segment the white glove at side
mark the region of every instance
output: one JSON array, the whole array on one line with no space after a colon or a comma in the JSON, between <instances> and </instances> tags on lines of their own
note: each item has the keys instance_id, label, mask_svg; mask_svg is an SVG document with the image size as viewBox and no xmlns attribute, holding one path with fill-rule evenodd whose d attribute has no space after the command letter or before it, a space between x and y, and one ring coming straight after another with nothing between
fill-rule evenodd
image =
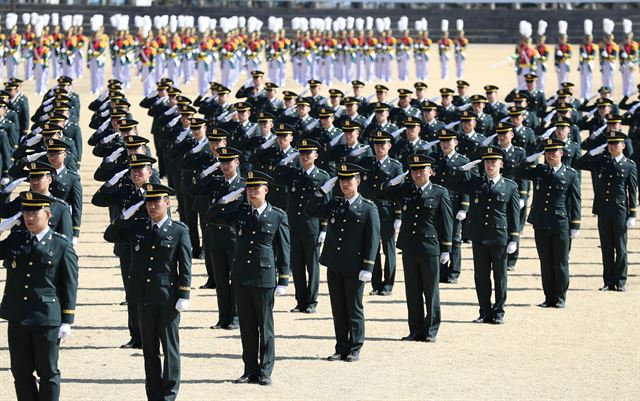
<instances>
[{"instance_id":1,"label":"white glove at side","mask_svg":"<svg viewBox=\"0 0 640 401\"><path fill-rule=\"evenodd\" d=\"M145 200L142 200L137 203L131 206L125 210L123 212L123 219L127 220L131 218L142 205L143 203L144 205Z\"/></svg>"},{"instance_id":2,"label":"white glove at side","mask_svg":"<svg viewBox=\"0 0 640 401\"><path fill-rule=\"evenodd\" d=\"M116 184L129 170L128 169L124 169L122 170L114 175L114 176L107 181L107 185L110 186L112 186Z\"/></svg>"},{"instance_id":3,"label":"white glove at side","mask_svg":"<svg viewBox=\"0 0 640 401\"><path fill-rule=\"evenodd\" d=\"M28 177L23 177L15 180L10 183L3 188L1 192L5 194L11 193L20 183L24 182L27 178Z\"/></svg>"},{"instance_id":4,"label":"white glove at side","mask_svg":"<svg viewBox=\"0 0 640 401\"><path fill-rule=\"evenodd\" d=\"M42 135L40 134L36 134L36 135L30 138L25 142L27 146L33 146L38 143L42 139Z\"/></svg>"},{"instance_id":5,"label":"white glove at side","mask_svg":"<svg viewBox=\"0 0 640 401\"><path fill-rule=\"evenodd\" d=\"M204 170L202 172L200 175L200 178L203 178L211 174L219 168L220 164L220 162L217 162L215 163Z\"/></svg>"},{"instance_id":6,"label":"white glove at side","mask_svg":"<svg viewBox=\"0 0 640 401\"><path fill-rule=\"evenodd\" d=\"M325 194L329 194L332 190L337 182L338 178L337 176L334 177L328 180L321 186L320 190Z\"/></svg>"},{"instance_id":7,"label":"white glove at side","mask_svg":"<svg viewBox=\"0 0 640 401\"><path fill-rule=\"evenodd\" d=\"M59 329L58 336L59 339L65 339L65 338L70 336L71 334L71 328L70 324L64 323L62 323Z\"/></svg>"},{"instance_id":8,"label":"white glove at side","mask_svg":"<svg viewBox=\"0 0 640 401\"><path fill-rule=\"evenodd\" d=\"M442 252L440 255L440 260L439 258L440 264L445 264L449 262L450 260L450 253L448 252Z\"/></svg>"},{"instance_id":9,"label":"white glove at side","mask_svg":"<svg viewBox=\"0 0 640 401\"><path fill-rule=\"evenodd\" d=\"M274 294L276 296L281 296L286 294L286 286L277 285L275 289Z\"/></svg>"},{"instance_id":10,"label":"white glove at side","mask_svg":"<svg viewBox=\"0 0 640 401\"><path fill-rule=\"evenodd\" d=\"M370 281L372 277L372 273L368 271L364 270L360 270L359 275L359 280L363 282L368 282Z\"/></svg>"},{"instance_id":11,"label":"white glove at side","mask_svg":"<svg viewBox=\"0 0 640 401\"><path fill-rule=\"evenodd\" d=\"M114 133L109 135L105 137L101 140L101 143L105 144L111 141L116 138L119 134L120 133L116 132Z\"/></svg>"},{"instance_id":12,"label":"white glove at side","mask_svg":"<svg viewBox=\"0 0 640 401\"><path fill-rule=\"evenodd\" d=\"M460 221L461 221L465 220L467 215L466 211L462 210L459 210L456 215L456 219Z\"/></svg>"},{"instance_id":13,"label":"white glove at side","mask_svg":"<svg viewBox=\"0 0 640 401\"><path fill-rule=\"evenodd\" d=\"M531 155L526 158L527 163L531 163L538 160L540 156L544 155L544 151L542 151Z\"/></svg>"},{"instance_id":14,"label":"white glove at side","mask_svg":"<svg viewBox=\"0 0 640 401\"><path fill-rule=\"evenodd\" d=\"M175 308L178 312L183 312L189 309L189 300L187 299L178 299L176 303Z\"/></svg>"},{"instance_id":15,"label":"white glove at side","mask_svg":"<svg viewBox=\"0 0 640 401\"><path fill-rule=\"evenodd\" d=\"M606 143L605 143L589 151L589 155L594 156L598 155L604 152L605 148L609 145Z\"/></svg>"},{"instance_id":16,"label":"white glove at side","mask_svg":"<svg viewBox=\"0 0 640 401\"><path fill-rule=\"evenodd\" d=\"M395 186L400 184L404 181L406 177L409 173L409 172L408 170L393 178L389 181L389 183L391 186Z\"/></svg>"},{"instance_id":17,"label":"white glove at side","mask_svg":"<svg viewBox=\"0 0 640 401\"><path fill-rule=\"evenodd\" d=\"M233 191L222 197L218 202L220 204L227 204L231 202L236 200L242 196L242 194L245 190L245 188L240 188L238 189Z\"/></svg>"},{"instance_id":18,"label":"white glove at side","mask_svg":"<svg viewBox=\"0 0 640 401\"><path fill-rule=\"evenodd\" d=\"M524 199L519 199L519 207L520 209L524 208L526 204Z\"/></svg>"},{"instance_id":19,"label":"white glove at side","mask_svg":"<svg viewBox=\"0 0 640 401\"><path fill-rule=\"evenodd\" d=\"M636 224L636 218L634 217L629 217L626 222L627 229L628 228L635 228Z\"/></svg>"},{"instance_id":20,"label":"white glove at side","mask_svg":"<svg viewBox=\"0 0 640 401\"><path fill-rule=\"evenodd\" d=\"M124 151L125 150L124 147L121 147L117 149L110 155L106 158L106 161L111 163L115 161Z\"/></svg>"},{"instance_id":21,"label":"white glove at side","mask_svg":"<svg viewBox=\"0 0 640 401\"><path fill-rule=\"evenodd\" d=\"M578 229L571 229L570 232L570 238L573 239L577 238L579 236L580 232L580 230Z\"/></svg>"},{"instance_id":22,"label":"white glove at side","mask_svg":"<svg viewBox=\"0 0 640 401\"><path fill-rule=\"evenodd\" d=\"M78 237L73 237L72 240L72 244L74 248L77 246L78 242Z\"/></svg>"},{"instance_id":23,"label":"white glove at side","mask_svg":"<svg viewBox=\"0 0 640 401\"><path fill-rule=\"evenodd\" d=\"M13 226L19 223L19 218L22 216L22 212L18 212L13 216L9 218L6 219L0 223L0 233L6 231L10 230Z\"/></svg>"},{"instance_id":24,"label":"white glove at side","mask_svg":"<svg viewBox=\"0 0 640 401\"><path fill-rule=\"evenodd\" d=\"M326 237L326 233L325 231L321 231L319 234L317 243L319 244L323 244L325 241Z\"/></svg>"},{"instance_id":25,"label":"white glove at side","mask_svg":"<svg viewBox=\"0 0 640 401\"><path fill-rule=\"evenodd\" d=\"M478 160L475 160L465 164L459 168L463 171L468 171L472 169L473 167L482 162L482 160L480 159L476 159Z\"/></svg>"},{"instance_id":26,"label":"white glove at side","mask_svg":"<svg viewBox=\"0 0 640 401\"><path fill-rule=\"evenodd\" d=\"M34 153L25 157L25 158L28 162L32 162L47 154L47 151L43 151L43 152Z\"/></svg>"},{"instance_id":27,"label":"white glove at side","mask_svg":"<svg viewBox=\"0 0 640 401\"><path fill-rule=\"evenodd\" d=\"M515 253L518 247L518 246L517 242L513 242L513 241L508 243L506 251L508 254L512 254Z\"/></svg>"},{"instance_id":28,"label":"white glove at side","mask_svg":"<svg viewBox=\"0 0 640 401\"><path fill-rule=\"evenodd\" d=\"M402 224L402 220L400 219L395 219L393 224L394 230L397 234L399 232Z\"/></svg>"}]
</instances>

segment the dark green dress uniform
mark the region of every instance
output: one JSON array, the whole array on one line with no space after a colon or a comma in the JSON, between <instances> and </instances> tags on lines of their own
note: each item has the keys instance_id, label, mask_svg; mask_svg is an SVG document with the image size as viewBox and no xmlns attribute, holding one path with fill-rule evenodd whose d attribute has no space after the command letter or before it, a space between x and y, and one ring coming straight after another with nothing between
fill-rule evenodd
<instances>
[{"instance_id":1,"label":"dark green dress uniform","mask_svg":"<svg viewBox=\"0 0 640 401\"><path fill-rule=\"evenodd\" d=\"M535 242L540 262L542 283L545 299L541 306L547 307L563 307L566 301L566 295L569 285L569 268L570 230L580 230L581 199L579 173L568 165L560 164L556 169L545 164L530 164L526 162L517 167L516 174L524 177L532 181L534 190L531 210L527 221L533 225ZM544 151L554 151L564 148L564 143L559 139L546 139L544 146Z\"/></svg>"},{"instance_id":2,"label":"dark green dress uniform","mask_svg":"<svg viewBox=\"0 0 640 401\"><path fill-rule=\"evenodd\" d=\"M487 102L483 111L492 117L496 123L506 116L507 116L507 107L505 103L497 101L493 102ZM487 94L495 92L500 88L494 85L485 85L483 89L484 89Z\"/></svg>"},{"instance_id":3,"label":"dark green dress uniform","mask_svg":"<svg viewBox=\"0 0 640 401\"><path fill-rule=\"evenodd\" d=\"M19 141L20 136L19 127L17 123L12 120L7 116L10 110L4 109L7 110L5 114L0 117L0 129L6 132L11 151L16 147ZM3 101L0 101L0 108L7 108L7 103ZM15 114L12 110L11 112Z\"/></svg>"},{"instance_id":4,"label":"dark green dress uniform","mask_svg":"<svg viewBox=\"0 0 640 401\"><path fill-rule=\"evenodd\" d=\"M382 123L378 122L375 116L373 119L366 127L361 133L359 140L364 144L370 144L373 136L376 132L381 131L391 133L399 129L397 125L389 121L386 121ZM371 105L374 107L375 112L388 111L390 108L389 104L378 102Z\"/></svg>"},{"instance_id":5,"label":"dark green dress uniform","mask_svg":"<svg viewBox=\"0 0 640 401\"><path fill-rule=\"evenodd\" d=\"M191 132L190 126L185 126L179 118L172 126L173 121L169 122L162 130L158 137L161 143L165 148L164 155L165 161L165 165L168 166L166 173L167 181L170 187L174 188L178 202L178 212L181 216L185 215L184 207L183 192L181 186L181 171L178 166L183 156L185 149L181 143L189 137ZM182 105L179 112L181 117L189 118L193 116L196 112L194 108L188 105Z\"/></svg>"},{"instance_id":6,"label":"dark green dress uniform","mask_svg":"<svg viewBox=\"0 0 640 401\"><path fill-rule=\"evenodd\" d=\"M455 151L451 155L446 155L440 150L429 155L433 160L431 167L435 175L431 177L431 181L448 189L448 197L455 217L459 211L468 212L469 208L469 195L465 193L456 191L451 188L453 179L452 170L460 167L469 162L468 158ZM456 283L461 273L461 265L462 261L461 252L463 221L459 220L455 218L452 224L452 241L449 262L440 266L439 278L440 282L453 284ZM450 140L457 137L455 132L448 130L442 129L439 135L440 140Z\"/></svg>"},{"instance_id":7,"label":"dark green dress uniform","mask_svg":"<svg viewBox=\"0 0 640 401\"><path fill-rule=\"evenodd\" d=\"M420 119L422 118L422 113L420 108L417 108L411 105L410 101L406 107L400 107L400 106L391 108L389 114L389 121L393 123L398 126L404 123L405 119L408 117L412 117ZM399 99L410 97L408 96L413 93L411 90L400 88L402 89L398 89Z\"/></svg>"},{"instance_id":8,"label":"dark green dress uniform","mask_svg":"<svg viewBox=\"0 0 640 401\"><path fill-rule=\"evenodd\" d=\"M38 237L27 231L16 231L0 242L0 258L6 271L6 282L0 307L0 318L8 321L8 342L11 364L11 368L18 400L58 400L60 396L60 372L57 365L60 340L58 334L60 325L74 323L78 277L78 259L69 240L52 229L48 229ZM37 210L57 201L39 194L27 192L22 195L22 210ZM37 384L34 371L39 379L39 387Z\"/></svg>"},{"instance_id":9,"label":"dark green dress uniform","mask_svg":"<svg viewBox=\"0 0 640 401\"><path fill-rule=\"evenodd\" d=\"M275 181L287 187L289 196L287 204L287 214L291 231L291 271L296 292L296 305L292 312L299 312L314 313L318 304L318 289L320 285L320 274L318 237L321 232L327 232L327 220L308 216L303 210L316 191L330 178L326 171L314 166L307 172L301 167L294 167L289 165L276 167L274 174ZM311 139L302 139L298 144L298 149L301 153L321 150L321 144Z\"/></svg>"},{"instance_id":10,"label":"dark green dress uniform","mask_svg":"<svg viewBox=\"0 0 640 401\"><path fill-rule=\"evenodd\" d=\"M330 161L331 165L336 165L340 163L351 163L356 164L365 157L372 156L373 153L369 145L363 145L361 142L357 142L353 145L349 146L346 142L343 135L334 146L330 147L328 153L328 158ZM351 121L347 121L342 128L343 132L357 131L360 132L361 126ZM366 146L366 150L362 148Z\"/></svg>"},{"instance_id":11,"label":"dark green dress uniform","mask_svg":"<svg viewBox=\"0 0 640 401\"><path fill-rule=\"evenodd\" d=\"M71 209L71 213L73 233L73 237L78 238L79 236L81 224L83 199L82 198L82 187L80 177L77 173L70 171L64 166L60 171L55 171L52 183L50 187L51 194L57 198L61 199L68 203ZM64 142L54 139L47 139L47 150L56 152L61 151L67 152L68 146Z\"/></svg>"},{"instance_id":12,"label":"dark green dress uniform","mask_svg":"<svg viewBox=\"0 0 640 401\"><path fill-rule=\"evenodd\" d=\"M22 93L18 93L14 98L10 99L9 104L9 108L17 113L18 117L18 123L20 131L20 136L26 135L29 131L29 119L30 117L28 100L26 96ZM9 89L6 84L4 88Z\"/></svg>"},{"instance_id":13,"label":"dark green dress uniform","mask_svg":"<svg viewBox=\"0 0 640 401\"><path fill-rule=\"evenodd\" d=\"M627 220L636 217L638 197L638 182L637 167L635 163L622 154L616 161L606 150L603 154L593 156L588 153L582 156L575 164L576 169L588 170L592 173L594 184L594 191L593 214L598 215L598 229L602 254L604 290L615 290L624 291L627 278ZM607 133L607 139L611 142L624 141L626 137L623 133L617 132Z\"/></svg>"},{"instance_id":14,"label":"dark green dress uniform","mask_svg":"<svg viewBox=\"0 0 640 401\"><path fill-rule=\"evenodd\" d=\"M146 392L148 400L175 400L180 386L180 364L179 333L180 313L176 308L178 299L189 300L192 258L188 228L184 223L172 220L168 215L158 223L148 218L117 219L105 230L104 239L109 242L129 244L132 266L127 287L127 301L137 307L138 311L146 378L145 383ZM174 194L173 189L157 184L145 184L145 197L147 201ZM160 343L164 356L164 364L160 359Z\"/></svg>"},{"instance_id":15,"label":"dark green dress uniform","mask_svg":"<svg viewBox=\"0 0 640 401\"><path fill-rule=\"evenodd\" d=\"M236 248L231 273L231 279L235 290L243 352L244 372L243 376L252 381L259 381L268 385L275 361L275 340L273 316L274 290L276 286L287 286L290 272L290 233L287 214L282 210L266 202L257 210L250 204L241 204L236 208L229 208L228 205L217 203L210 209L209 216L210 220L220 217L226 224L234 226L237 233ZM246 186L270 185L271 177L262 172L253 170L247 173Z\"/></svg>"},{"instance_id":16,"label":"dark green dress uniform","mask_svg":"<svg viewBox=\"0 0 640 401\"><path fill-rule=\"evenodd\" d=\"M331 359L357 360L364 342L365 330L364 312L362 300L365 283L360 280L360 271L372 272L380 240L380 222L376 204L359 194L350 201L342 197L335 197L329 201L320 190L306 207L306 214L320 218L328 219L328 227L327 236L319 262L327 267L327 277L336 339L335 352ZM364 170L356 165L340 163L337 177L349 179L358 174L362 174Z\"/></svg>"},{"instance_id":17,"label":"dark green dress uniform","mask_svg":"<svg viewBox=\"0 0 640 401\"><path fill-rule=\"evenodd\" d=\"M581 148L584 150L591 150L603 144L607 143L607 136L611 131L608 124L622 123L623 120L621 116L612 114L606 114L605 120L607 127L599 135L595 136L595 132L591 133L581 144ZM634 148L631 140L626 136L624 140L625 146L623 152L625 156L631 158L634 153Z\"/></svg>"},{"instance_id":18,"label":"dark green dress uniform","mask_svg":"<svg viewBox=\"0 0 640 401\"><path fill-rule=\"evenodd\" d=\"M405 279L405 285L408 313L409 335L404 340L416 341L435 340L441 320L439 289L440 263L439 258L442 253L451 251L454 217L447 189L439 185L430 182L419 188L412 180L396 187L386 183L379 197L392 199L402 205L402 223L398 238L398 248L403 251L402 256ZM434 163L433 159L424 155L412 155L409 162L411 170L425 169Z\"/></svg>"},{"instance_id":19,"label":"dark green dress uniform","mask_svg":"<svg viewBox=\"0 0 640 401\"><path fill-rule=\"evenodd\" d=\"M331 149L339 143L344 131L334 125L332 125L329 129L325 129L321 126L317 127L314 131L312 131L307 139L311 139L318 142L321 146L319 152L319 156L316 162L318 167L329 173L334 173L336 169L335 166L335 162L330 159L331 153Z\"/></svg>"},{"instance_id":20,"label":"dark green dress uniform","mask_svg":"<svg viewBox=\"0 0 640 401\"><path fill-rule=\"evenodd\" d=\"M516 182L498 175L496 182L488 179L475 176L470 177L459 170L453 170L457 181L453 189L470 195L470 209L467 216L466 237L472 241L474 268L474 279L480 308L478 322L486 322L503 323L504 310L507 294L507 254L506 249L509 243L513 242L517 243L519 239L519 204L518 187ZM488 147L482 155L483 160L505 157L502 150L494 147ZM495 302L491 304L491 274L492 270L495 284Z\"/></svg>"},{"instance_id":21,"label":"dark green dress uniform","mask_svg":"<svg viewBox=\"0 0 640 401\"><path fill-rule=\"evenodd\" d=\"M441 121L437 119L433 119L433 120L429 122L425 121L421 130L420 137L424 140L428 142L434 141L434 140L438 139L438 131L445 128L445 124ZM424 110L425 105L422 109Z\"/></svg>"},{"instance_id":22,"label":"dark green dress uniform","mask_svg":"<svg viewBox=\"0 0 640 401\"><path fill-rule=\"evenodd\" d=\"M514 136L512 141L513 145L523 148L528 154L532 154L536 152L538 144L536 135L533 129L523 124L513 128ZM517 106L513 106L508 108L508 112L510 117L516 117L520 115L525 112L524 108Z\"/></svg>"},{"instance_id":23,"label":"dark green dress uniform","mask_svg":"<svg viewBox=\"0 0 640 401\"><path fill-rule=\"evenodd\" d=\"M396 264L396 247L394 222L402 215L398 204L390 200L380 199L376 196L377 191L389 180L403 173L402 163L388 156L379 161L374 155L359 160L358 164L366 170L362 175L362 181L360 187L360 191L363 197L373 201L379 214L381 242L376 255L371 282L373 295L390 295L395 284ZM382 131L378 131L372 135L372 147L377 143L393 142L393 138L390 134ZM380 249L384 254L385 258L384 267L382 265Z\"/></svg>"},{"instance_id":24,"label":"dark green dress uniform","mask_svg":"<svg viewBox=\"0 0 640 401\"><path fill-rule=\"evenodd\" d=\"M401 162L404 170L408 169L409 157L415 154L428 154L432 148L429 143L419 137L414 141L410 141L407 137L402 137L396 141L390 151L390 155L395 159ZM412 117L407 117L403 122L403 127L413 127L422 126L422 122L420 119Z\"/></svg>"}]
</instances>

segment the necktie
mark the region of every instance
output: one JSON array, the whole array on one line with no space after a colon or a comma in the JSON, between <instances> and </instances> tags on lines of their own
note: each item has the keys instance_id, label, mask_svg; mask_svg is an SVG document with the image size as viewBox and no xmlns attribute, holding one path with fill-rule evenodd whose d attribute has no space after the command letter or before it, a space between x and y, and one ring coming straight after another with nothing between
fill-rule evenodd
<instances>
[{"instance_id":1,"label":"necktie","mask_svg":"<svg viewBox=\"0 0 640 401\"><path fill-rule=\"evenodd\" d=\"M38 240L37 236L33 235L32 234L31 240L31 244L32 248L35 248L39 241Z\"/></svg>"},{"instance_id":2,"label":"necktie","mask_svg":"<svg viewBox=\"0 0 640 401\"><path fill-rule=\"evenodd\" d=\"M494 184L493 180L489 179L488 184L489 190L491 190Z\"/></svg>"},{"instance_id":3,"label":"necktie","mask_svg":"<svg viewBox=\"0 0 640 401\"><path fill-rule=\"evenodd\" d=\"M252 223L255 228L258 224L258 216L259 218L258 210L256 209L254 209L252 215Z\"/></svg>"},{"instance_id":4,"label":"necktie","mask_svg":"<svg viewBox=\"0 0 640 401\"><path fill-rule=\"evenodd\" d=\"M159 229L157 224L153 224L152 231L152 238L153 242L157 242L156 241L158 237L158 231Z\"/></svg>"}]
</instances>

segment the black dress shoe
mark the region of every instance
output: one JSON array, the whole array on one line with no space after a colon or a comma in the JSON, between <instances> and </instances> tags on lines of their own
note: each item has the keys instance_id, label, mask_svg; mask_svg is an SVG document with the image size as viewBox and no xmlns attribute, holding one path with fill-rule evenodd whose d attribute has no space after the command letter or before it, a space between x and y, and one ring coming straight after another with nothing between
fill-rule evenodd
<instances>
[{"instance_id":1,"label":"black dress shoe","mask_svg":"<svg viewBox=\"0 0 640 401\"><path fill-rule=\"evenodd\" d=\"M290 312L295 313L299 313L303 311L304 309L304 308L300 306L298 306L294 307L294 308L290 310Z\"/></svg>"},{"instance_id":2,"label":"black dress shoe","mask_svg":"<svg viewBox=\"0 0 640 401\"><path fill-rule=\"evenodd\" d=\"M120 346L121 349L141 349L142 347L142 343L133 339L130 340L130 341Z\"/></svg>"},{"instance_id":3,"label":"black dress shoe","mask_svg":"<svg viewBox=\"0 0 640 401\"><path fill-rule=\"evenodd\" d=\"M425 340L425 342L431 343L435 343L436 341L436 337L432 336L427 336Z\"/></svg>"},{"instance_id":4,"label":"black dress shoe","mask_svg":"<svg viewBox=\"0 0 640 401\"><path fill-rule=\"evenodd\" d=\"M471 322L476 323L487 323L491 322L491 319L488 317L482 316L480 316Z\"/></svg>"},{"instance_id":5,"label":"black dress shoe","mask_svg":"<svg viewBox=\"0 0 640 401\"><path fill-rule=\"evenodd\" d=\"M616 287L616 291L621 292L626 292L626 289L624 285L619 285L617 286Z\"/></svg>"},{"instance_id":6,"label":"black dress shoe","mask_svg":"<svg viewBox=\"0 0 640 401\"><path fill-rule=\"evenodd\" d=\"M547 308L553 306L553 304L549 302L545 301L544 302L537 305L539 307L543 308Z\"/></svg>"},{"instance_id":7,"label":"black dress shoe","mask_svg":"<svg viewBox=\"0 0 640 401\"><path fill-rule=\"evenodd\" d=\"M411 333L410 334L406 336L401 338L401 341L418 341L418 335Z\"/></svg>"},{"instance_id":8,"label":"black dress shoe","mask_svg":"<svg viewBox=\"0 0 640 401\"><path fill-rule=\"evenodd\" d=\"M224 327L223 323L222 322L218 322L214 325L210 326L210 329L220 329Z\"/></svg>"},{"instance_id":9,"label":"black dress shoe","mask_svg":"<svg viewBox=\"0 0 640 401\"><path fill-rule=\"evenodd\" d=\"M315 306L310 306L304 310L304 313L311 314L313 314L317 312Z\"/></svg>"},{"instance_id":10,"label":"black dress shoe","mask_svg":"<svg viewBox=\"0 0 640 401\"><path fill-rule=\"evenodd\" d=\"M556 305L552 305L556 308L564 308L566 307L566 303L564 301L560 301L556 303L554 304Z\"/></svg>"},{"instance_id":11,"label":"black dress shoe","mask_svg":"<svg viewBox=\"0 0 640 401\"><path fill-rule=\"evenodd\" d=\"M239 327L239 325L235 323L230 323L222 327L223 329L228 330L237 330Z\"/></svg>"},{"instance_id":12,"label":"black dress shoe","mask_svg":"<svg viewBox=\"0 0 640 401\"><path fill-rule=\"evenodd\" d=\"M504 318L502 317L494 317L492 323L498 325L504 324Z\"/></svg>"},{"instance_id":13,"label":"black dress shoe","mask_svg":"<svg viewBox=\"0 0 640 401\"><path fill-rule=\"evenodd\" d=\"M515 266L507 266L507 271L515 271Z\"/></svg>"},{"instance_id":14,"label":"black dress shoe","mask_svg":"<svg viewBox=\"0 0 640 401\"><path fill-rule=\"evenodd\" d=\"M272 381L270 377L266 376L260 376L259 380L259 384L262 385L267 386L272 384Z\"/></svg>"},{"instance_id":15,"label":"black dress shoe","mask_svg":"<svg viewBox=\"0 0 640 401\"><path fill-rule=\"evenodd\" d=\"M350 353L343 359L347 362L355 362L359 360L359 354L357 353Z\"/></svg>"},{"instance_id":16,"label":"black dress shoe","mask_svg":"<svg viewBox=\"0 0 640 401\"><path fill-rule=\"evenodd\" d=\"M392 291L388 290L383 290L379 292L379 295L384 296L388 296L392 295Z\"/></svg>"},{"instance_id":17,"label":"black dress shoe","mask_svg":"<svg viewBox=\"0 0 640 401\"><path fill-rule=\"evenodd\" d=\"M446 283L451 284L456 284L458 283L458 279L454 278L448 278L446 281Z\"/></svg>"},{"instance_id":18,"label":"black dress shoe","mask_svg":"<svg viewBox=\"0 0 640 401\"><path fill-rule=\"evenodd\" d=\"M128 302L125 300L119 303L120 306L124 306L128 305Z\"/></svg>"},{"instance_id":19,"label":"black dress shoe","mask_svg":"<svg viewBox=\"0 0 640 401\"><path fill-rule=\"evenodd\" d=\"M343 359L343 355L338 353L335 353L335 354L328 356L327 359L329 361L336 361L341 360Z\"/></svg>"},{"instance_id":20,"label":"black dress shoe","mask_svg":"<svg viewBox=\"0 0 640 401\"><path fill-rule=\"evenodd\" d=\"M372 290L369 294L370 295L374 295L372 296L379 295L380 295L380 291L376 290Z\"/></svg>"},{"instance_id":21,"label":"black dress shoe","mask_svg":"<svg viewBox=\"0 0 640 401\"><path fill-rule=\"evenodd\" d=\"M259 380L260 379L256 376L250 375L242 375L242 376L235 380L234 383L237 384L257 383Z\"/></svg>"},{"instance_id":22,"label":"black dress shoe","mask_svg":"<svg viewBox=\"0 0 640 401\"><path fill-rule=\"evenodd\" d=\"M615 286L611 285L604 285L603 287L599 288L599 291L611 291L615 290Z\"/></svg>"},{"instance_id":23,"label":"black dress shoe","mask_svg":"<svg viewBox=\"0 0 640 401\"><path fill-rule=\"evenodd\" d=\"M212 285L208 283L206 283L202 285L198 288L201 289L214 289L216 288L215 285Z\"/></svg>"}]
</instances>

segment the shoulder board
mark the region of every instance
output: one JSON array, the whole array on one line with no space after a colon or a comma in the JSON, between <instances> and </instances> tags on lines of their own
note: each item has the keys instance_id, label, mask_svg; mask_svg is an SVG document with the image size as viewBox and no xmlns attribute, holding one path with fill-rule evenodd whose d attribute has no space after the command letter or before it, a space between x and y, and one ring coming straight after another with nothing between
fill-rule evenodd
<instances>
[{"instance_id":1,"label":"shoulder board","mask_svg":"<svg viewBox=\"0 0 640 401\"><path fill-rule=\"evenodd\" d=\"M372 201L366 198L362 197L362 201L365 203L372 205L376 206L374 205L376 204Z\"/></svg>"},{"instance_id":2,"label":"shoulder board","mask_svg":"<svg viewBox=\"0 0 640 401\"><path fill-rule=\"evenodd\" d=\"M434 189L435 188L436 188L442 191L447 191L446 188L438 184L432 183Z\"/></svg>"},{"instance_id":3,"label":"shoulder board","mask_svg":"<svg viewBox=\"0 0 640 401\"><path fill-rule=\"evenodd\" d=\"M579 174L577 170L570 166L566 165L565 166L567 171L571 172L577 174L575 175Z\"/></svg>"},{"instance_id":4,"label":"shoulder board","mask_svg":"<svg viewBox=\"0 0 640 401\"><path fill-rule=\"evenodd\" d=\"M526 152L524 148L517 146L513 145L514 150L520 152L522 152L526 154Z\"/></svg>"},{"instance_id":5,"label":"shoulder board","mask_svg":"<svg viewBox=\"0 0 640 401\"><path fill-rule=\"evenodd\" d=\"M56 201L64 206L68 207L68 203L65 201L59 198L54 198Z\"/></svg>"},{"instance_id":6,"label":"shoulder board","mask_svg":"<svg viewBox=\"0 0 640 401\"><path fill-rule=\"evenodd\" d=\"M272 210L275 212L279 213L281 215L286 215L286 212L284 210L272 205L271 206Z\"/></svg>"},{"instance_id":7,"label":"shoulder board","mask_svg":"<svg viewBox=\"0 0 640 401\"><path fill-rule=\"evenodd\" d=\"M52 230L52 235L55 237L61 238L67 240L68 240L68 237L65 235L58 232Z\"/></svg>"},{"instance_id":8,"label":"shoulder board","mask_svg":"<svg viewBox=\"0 0 640 401\"><path fill-rule=\"evenodd\" d=\"M396 164L402 166L402 163L396 159L392 158L390 158L391 163Z\"/></svg>"},{"instance_id":9,"label":"shoulder board","mask_svg":"<svg viewBox=\"0 0 640 401\"><path fill-rule=\"evenodd\" d=\"M322 175L330 178L330 176L325 170L318 168L317 169L318 173Z\"/></svg>"},{"instance_id":10,"label":"shoulder board","mask_svg":"<svg viewBox=\"0 0 640 401\"><path fill-rule=\"evenodd\" d=\"M171 219L171 220L174 224L179 226L183 228L188 228L187 224L178 220L175 220Z\"/></svg>"},{"instance_id":11,"label":"shoulder board","mask_svg":"<svg viewBox=\"0 0 640 401\"><path fill-rule=\"evenodd\" d=\"M514 181L510 179L503 176L504 180L509 183L517 187L517 183Z\"/></svg>"}]
</instances>

